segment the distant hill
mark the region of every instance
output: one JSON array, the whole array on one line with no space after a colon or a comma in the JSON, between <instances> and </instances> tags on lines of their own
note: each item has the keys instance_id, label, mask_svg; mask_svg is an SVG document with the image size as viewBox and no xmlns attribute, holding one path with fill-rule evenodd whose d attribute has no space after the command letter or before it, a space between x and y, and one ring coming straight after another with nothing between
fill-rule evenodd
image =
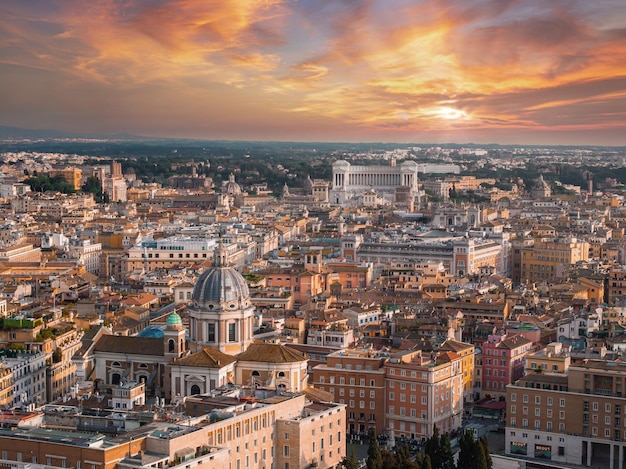
<instances>
[{"instance_id":1,"label":"distant hill","mask_svg":"<svg viewBox=\"0 0 626 469\"><path fill-rule=\"evenodd\" d=\"M128 134L114 134L110 135L100 134L85 134L74 132L68 132L49 129L30 129L6 126L0 126L0 140L15 139L56 139L79 138L117 139L141 140L145 138L142 137Z\"/></svg>"}]
</instances>

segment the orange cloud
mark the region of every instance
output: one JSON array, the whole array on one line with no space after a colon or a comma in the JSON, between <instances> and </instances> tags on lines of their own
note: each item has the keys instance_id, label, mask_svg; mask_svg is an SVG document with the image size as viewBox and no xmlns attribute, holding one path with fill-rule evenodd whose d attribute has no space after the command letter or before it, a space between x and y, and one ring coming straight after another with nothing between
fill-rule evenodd
<instances>
[{"instance_id":1,"label":"orange cloud","mask_svg":"<svg viewBox=\"0 0 626 469\"><path fill-rule=\"evenodd\" d=\"M46 12L36 11L25 2L11 2L0 7L0 40L5 46L0 66L32 78L44 71L57 81L61 90L95 89L114 100L133 92L148 104L151 99L176 104L192 123L215 102L238 109L232 116L247 115L245 125L253 125L256 114L259 127L266 125L268 111L280 122L329 120L352 131L379 129L396 135L424 130L463 131L515 128L562 128L604 125L617 126L626 121L626 66L621 58L626 54L626 17L608 1L550 0L327 0L305 1L281 0L128 0L122 3L105 0L49 0ZM5 73L7 86L20 90L21 83ZM21 107L38 105L23 92ZM263 103L258 107L242 112L250 102ZM218 120L220 116L202 115L204 121Z\"/></svg>"}]
</instances>

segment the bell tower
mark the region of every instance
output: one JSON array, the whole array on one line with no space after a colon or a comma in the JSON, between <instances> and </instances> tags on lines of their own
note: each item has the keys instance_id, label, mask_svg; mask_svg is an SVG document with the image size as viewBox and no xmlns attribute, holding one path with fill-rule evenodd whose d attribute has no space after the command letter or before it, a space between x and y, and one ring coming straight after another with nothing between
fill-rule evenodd
<instances>
[{"instance_id":1,"label":"bell tower","mask_svg":"<svg viewBox=\"0 0 626 469\"><path fill-rule=\"evenodd\" d=\"M177 358L184 357L187 353L187 346L185 336L185 329L182 322L182 318L176 313L171 313L167 319L167 326L164 332L164 355L168 363L172 362Z\"/></svg>"}]
</instances>

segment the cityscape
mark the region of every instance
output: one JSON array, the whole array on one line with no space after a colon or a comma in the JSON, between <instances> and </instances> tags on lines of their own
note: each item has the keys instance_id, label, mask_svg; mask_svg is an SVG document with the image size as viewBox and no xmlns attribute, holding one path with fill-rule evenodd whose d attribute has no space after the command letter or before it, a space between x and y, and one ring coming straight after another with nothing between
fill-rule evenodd
<instances>
[{"instance_id":1,"label":"cityscape","mask_svg":"<svg viewBox=\"0 0 626 469\"><path fill-rule=\"evenodd\" d=\"M87 459L109 467L220 464L277 467L349 467L347 447L363 450L374 432L387 456L404 447L417 461L436 431L448 437L455 451L463 431L470 428L476 438L490 435L492 459L524 457L554 464L620 467L623 460L621 420L626 280L624 232L624 149L612 147L415 146L230 142L12 137L3 141L0 191L3 215L0 244L2 333L1 402L4 408L0 442L5 460L58 467L79 467Z\"/></svg>"},{"instance_id":2,"label":"cityscape","mask_svg":"<svg viewBox=\"0 0 626 469\"><path fill-rule=\"evenodd\" d=\"M0 4L0 320L0 467L14 469L364 469L625 469L626 453L626 94L626 12L616 0L464 0L228 0L197 2L186 0L64 1L10 0Z\"/></svg>"}]
</instances>

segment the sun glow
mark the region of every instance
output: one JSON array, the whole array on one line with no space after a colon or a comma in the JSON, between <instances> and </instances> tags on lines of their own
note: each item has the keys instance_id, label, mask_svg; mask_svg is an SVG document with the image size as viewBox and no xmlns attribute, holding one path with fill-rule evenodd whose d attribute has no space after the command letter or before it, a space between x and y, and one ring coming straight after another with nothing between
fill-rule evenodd
<instances>
[{"instance_id":1,"label":"sun glow","mask_svg":"<svg viewBox=\"0 0 626 469\"><path fill-rule=\"evenodd\" d=\"M464 120L469 118L466 112L461 110L449 107L441 107L434 110L432 116L447 120Z\"/></svg>"}]
</instances>

